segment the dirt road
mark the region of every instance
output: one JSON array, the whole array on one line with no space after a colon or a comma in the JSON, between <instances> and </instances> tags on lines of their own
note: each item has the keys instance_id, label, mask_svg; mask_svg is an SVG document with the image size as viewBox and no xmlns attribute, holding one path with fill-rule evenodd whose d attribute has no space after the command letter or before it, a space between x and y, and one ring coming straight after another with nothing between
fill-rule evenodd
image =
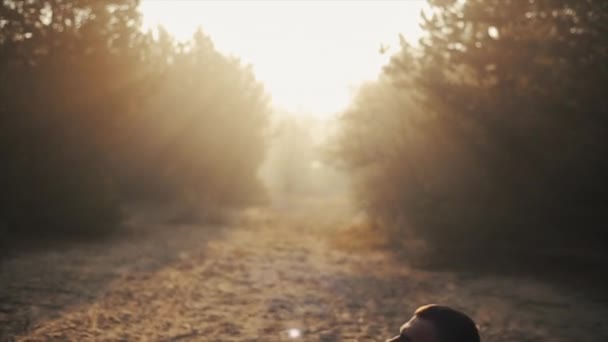
<instances>
[{"instance_id":1,"label":"dirt road","mask_svg":"<svg viewBox=\"0 0 608 342\"><path fill-rule=\"evenodd\" d=\"M385 254L374 252L355 254L333 248L324 225L290 216L258 213L236 222L226 229L173 224L163 232L138 236L110 246L102 244L44 252L12 259L4 263L0 272L0 339L24 341L138 341L382 341L396 332L399 326L418 305L433 302L445 303L466 310L478 320L485 341L608 341L607 307L571 293L564 293L547 285L528 280L421 271L394 262Z\"/></svg>"}]
</instances>

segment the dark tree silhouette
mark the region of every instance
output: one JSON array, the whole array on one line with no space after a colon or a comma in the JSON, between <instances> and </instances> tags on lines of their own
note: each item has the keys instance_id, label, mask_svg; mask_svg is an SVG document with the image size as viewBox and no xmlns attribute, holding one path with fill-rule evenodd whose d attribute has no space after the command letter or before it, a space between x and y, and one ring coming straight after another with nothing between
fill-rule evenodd
<instances>
[{"instance_id":1,"label":"dark tree silhouette","mask_svg":"<svg viewBox=\"0 0 608 342\"><path fill-rule=\"evenodd\" d=\"M208 38L199 31L188 44L178 44L161 28L157 34L142 32L137 0L89 1L41 1L7 0L0 3L0 152L4 158L0 174L0 236L7 245L12 238L88 235L107 232L117 227L126 207L135 202L152 200L192 205L198 211L203 203L207 208L245 205L262 197L263 192L256 176L265 148L265 124L269 110L264 90L254 78L250 69L216 51Z\"/></svg>"},{"instance_id":2,"label":"dark tree silhouette","mask_svg":"<svg viewBox=\"0 0 608 342\"><path fill-rule=\"evenodd\" d=\"M344 118L345 125L338 155L358 180L362 200L370 212L394 232L413 231L443 252L479 260L479 256L526 256L570 255L588 259L594 254L603 254L608 235L602 227L607 218L608 181L606 100L602 88L608 77L607 3L602 1L438 1L430 1L433 13L427 13L423 24L426 34L417 50L404 44L401 52L393 57L380 81L363 90Z\"/></svg>"},{"instance_id":3,"label":"dark tree silhouette","mask_svg":"<svg viewBox=\"0 0 608 342\"><path fill-rule=\"evenodd\" d=\"M108 154L114 129L118 126L140 85L135 64L139 62L139 47L144 37L138 32L137 1L113 1L103 2L81 1L68 2L50 1L4 1L1 6L2 29L0 35L0 96L2 100L2 141L0 145L5 159L0 177L3 189L2 198L2 224L4 232L52 234L62 231L97 231L117 222L119 213Z\"/></svg>"}]
</instances>

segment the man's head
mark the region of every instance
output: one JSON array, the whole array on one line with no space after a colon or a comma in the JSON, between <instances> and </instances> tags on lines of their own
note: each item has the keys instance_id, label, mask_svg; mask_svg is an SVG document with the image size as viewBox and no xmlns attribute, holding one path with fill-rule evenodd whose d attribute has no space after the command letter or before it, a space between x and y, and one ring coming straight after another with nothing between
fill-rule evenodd
<instances>
[{"instance_id":1,"label":"man's head","mask_svg":"<svg viewBox=\"0 0 608 342\"><path fill-rule=\"evenodd\" d=\"M386 342L480 342L479 333L473 320L461 312L445 306L433 305L426 305L417 309L413 317L401 327L399 335Z\"/></svg>"}]
</instances>

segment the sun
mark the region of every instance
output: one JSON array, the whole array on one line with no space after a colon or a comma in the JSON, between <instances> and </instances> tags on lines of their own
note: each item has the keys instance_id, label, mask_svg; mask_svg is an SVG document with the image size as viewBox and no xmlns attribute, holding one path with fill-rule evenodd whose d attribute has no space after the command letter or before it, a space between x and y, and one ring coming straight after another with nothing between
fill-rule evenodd
<instances>
[{"instance_id":1,"label":"sun","mask_svg":"<svg viewBox=\"0 0 608 342\"><path fill-rule=\"evenodd\" d=\"M375 79L392 52L396 52L399 46L398 35L402 35L411 42L415 42L423 33L419 26L420 11L426 7L426 1L211 1L143 0L140 7L146 29L162 25L179 40L186 40L199 26L209 35L220 52L239 57L244 63L251 64L257 79L261 81L271 96L273 104L276 108L293 114L327 118L342 110L348 105L357 86L367 80ZM387 53L381 54L379 50L388 48Z\"/></svg>"}]
</instances>

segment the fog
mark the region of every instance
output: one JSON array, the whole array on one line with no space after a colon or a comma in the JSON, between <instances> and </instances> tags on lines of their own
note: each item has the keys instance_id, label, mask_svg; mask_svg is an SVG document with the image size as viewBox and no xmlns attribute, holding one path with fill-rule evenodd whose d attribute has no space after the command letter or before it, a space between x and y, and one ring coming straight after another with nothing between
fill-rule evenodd
<instances>
[{"instance_id":1,"label":"fog","mask_svg":"<svg viewBox=\"0 0 608 342\"><path fill-rule=\"evenodd\" d=\"M192 2L117 0L101 2L4 0L0 5L0 152L3 157L0 178L0 340L35 341L157 340L228 341L381 341L395 335L420 306L435 302L470 314L483 341L605 341L608 336L605 288L608 153L605 84L608 79L608 8L604 1L554 0L487 2L474 1Z\"/></svg>"}]
</instances>

